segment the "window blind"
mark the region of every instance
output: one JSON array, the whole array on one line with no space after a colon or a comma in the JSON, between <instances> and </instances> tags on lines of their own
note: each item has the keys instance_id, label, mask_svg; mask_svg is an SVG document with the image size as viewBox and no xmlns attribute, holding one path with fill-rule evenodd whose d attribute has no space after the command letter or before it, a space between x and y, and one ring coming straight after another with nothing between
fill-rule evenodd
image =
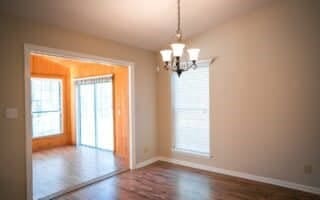
<instances>
[{"instance_id":1,"label":"window blind","mask_svg":"<svg viewBox=\"0 0 320 200\"><path fill-rule=\"evenodd\" d=\"M175 74L172 75L172 91L173 113L174 149L184 151L197 153L206 155L210 153L209 120L209 69L208 64L200 64L196 70L191 70L182 74L180 78Z\"/></svg>"}]
</instances>

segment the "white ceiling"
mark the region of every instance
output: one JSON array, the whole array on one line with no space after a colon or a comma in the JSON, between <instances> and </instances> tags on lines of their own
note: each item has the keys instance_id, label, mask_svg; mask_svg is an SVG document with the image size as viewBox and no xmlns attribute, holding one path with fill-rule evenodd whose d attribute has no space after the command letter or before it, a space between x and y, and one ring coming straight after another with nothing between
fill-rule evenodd
<instances>
[{"instance_id":1,"label":"white ceiling","mask_svg":"<svg viewBox=\"0 0 320 200\"><path fill-rule=\"evenodd\" d=\"M157 50L166 46L169 42L174 40L177 20L176 0L0 0L0 12L16 16L25 17L34 20L51 24L105 38L150 50ZM184 38L189 38L231 18L249 11L263 5L271 0L181 0L182 16L182 27Z\"/></svg>"}]
</instances>

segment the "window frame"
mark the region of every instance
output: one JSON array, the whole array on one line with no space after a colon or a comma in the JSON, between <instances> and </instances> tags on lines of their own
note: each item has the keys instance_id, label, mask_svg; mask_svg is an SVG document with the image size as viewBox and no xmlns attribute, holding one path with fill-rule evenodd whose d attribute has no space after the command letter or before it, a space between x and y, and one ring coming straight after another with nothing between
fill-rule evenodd
<instances>
[{"instance_id":1,"label":"window frame","mask_svg":"<svg viewBox=\"0 0 320 200\"><path fill-rule=\"evenodd\" d=\"M60 96L60 103L61 107L60 114L60 133L53 133L49 135L41 136L33 136L33 129L32 127L33 123L31 123L31 127L32 133L31 131L32 140L43 139L53 137L61 136L63 135L65 130L66 130L66 126L65 117L66 113L65 104L66 99L65 98L65 77L62 75L36 74L32 74L30 78L30 90L32 90L32 79L50 79L59 80L61 81ZM31 122L33 122L32 113L33 115L32 108L32 92L31 94L31 118Z\"/></svg>"},{"instance_id":2,"label":"window frame","mask_svg":"<svg viewBox=\"0 0 320 200\"><path fill-rule=\"evenodd\" d=\"M209 102L208 107L209 117L208 121L209 121L208 127L209 131L208 130L209 137L208 135L209 143L209 152L207 153L203 153L190 150L180 149L175 147L176 143L176 136L175 127L176 125L175 120L175 116L174 101L175 103L174 95L174 91L173 86L174 88L174 83L173 76L177 76L178 75L174 72L170 72L170 76L169 80L170 84L170 97L171 121L171 152L176 153L184 155L196 157L209 159L213 157L212 154L212 148L213 150L212 143L212 129L211 125L212 121L211 122L212 116L212 108L211 101L212 97L211 90L212 84L211 69L210 64L211 66L211 60L199 60L197 63L199 69L202 65L206 65L207 68L208 66L208 92ZM185 72L183 73L189 73L187 72L189 71ZM192 70L194 69L189 69Z\"/></svg>"}]
</instances>

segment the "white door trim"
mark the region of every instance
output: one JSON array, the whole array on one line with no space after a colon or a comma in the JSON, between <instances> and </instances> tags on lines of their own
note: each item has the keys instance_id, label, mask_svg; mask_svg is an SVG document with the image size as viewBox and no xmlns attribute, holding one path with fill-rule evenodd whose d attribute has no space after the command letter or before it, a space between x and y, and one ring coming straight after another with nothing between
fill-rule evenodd
<instances>
[{"instance_id":1,"label":"white door trim","mask_svg":"<svg viewBox=\"0 0 320 200\"><path fill-rule=\"evenodd\" d=\"M135 104L134 81L134 63L126 61L113 59L86 54L69 51L46 47L30 44L24 44L24 68L25 90L25 120L26 148L26 181L27 200L32 200L32 146L32 128L31 121L32 123L31 113L30 76L30 54L41 54L60 57L70 59L75 59L86 62L89 62L107 65L114 65L128 67L129 71L129 150L130 148L129 157L129 164L130 169L135 169L136 165L135 123Z\"/></svg>"}]
</instances>

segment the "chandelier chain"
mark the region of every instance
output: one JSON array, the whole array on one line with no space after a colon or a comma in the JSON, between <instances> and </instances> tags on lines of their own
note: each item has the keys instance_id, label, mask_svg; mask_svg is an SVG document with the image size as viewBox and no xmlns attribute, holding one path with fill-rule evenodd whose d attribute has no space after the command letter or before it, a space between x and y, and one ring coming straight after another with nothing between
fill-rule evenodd
<instances>
[{"instance_id":1,"label":"chandelier chain","mask_svg":"<svg viewBox=\"0 0 320 200\"><path fill-rule=\"evenodd\" d=\"M177 24L177 36L179 40L180 40L182 36L181 29L181 20L180 5L180 0L177 0L177 11L178 9L177 16L178 14L177 19L178 19Z\"/></svg>"}]
</instances>

